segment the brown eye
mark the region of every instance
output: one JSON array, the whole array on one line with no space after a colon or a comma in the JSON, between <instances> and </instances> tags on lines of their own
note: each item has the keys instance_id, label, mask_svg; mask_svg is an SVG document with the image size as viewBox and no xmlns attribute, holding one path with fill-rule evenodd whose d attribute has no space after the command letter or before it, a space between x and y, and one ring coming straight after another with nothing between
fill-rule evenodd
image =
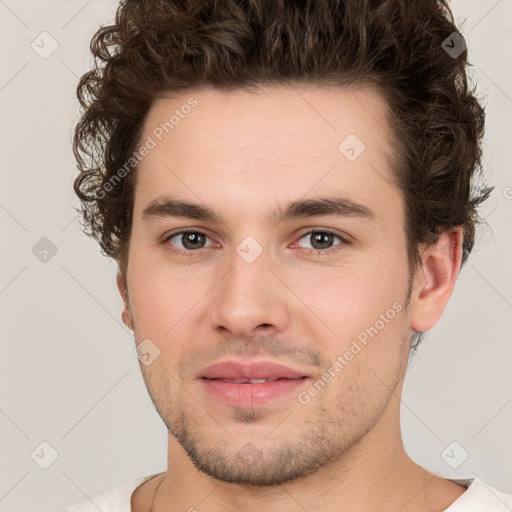
<instances>
[{"instance_id":1,"label":"brown eye","mask_svg":"<svg viewBox=\"0 0 512 512\"><path fill-rule=\"evenodd\" d=\"M189 252L198 250L206 247L206 241L209 237L203 232L195 230L183 230L172 234L165 239L163 243L168 243L174 247L176 247L176 252ZM171 239L175 239L179 242L170 243Z\"/></svg>"},{"instance_id":2,"label":"brown eye","mask_svg":"<svg viewBox=\"0 0 512 512\"><path fill-rule=\"evenodd\" d=\"M310 239L309 239L311 243L315 249L326 249L330 247L335 237L330 233L316 232L309 235Z\"/></svg>"},{"instance_id":3,"label":"brown eye","mask_svg":"<svg viewBox=\"0 0 512 512\"><path fill-rule=\"evenodd\" d=\"M180 235L181 240L184 247L188 249L194 250L202 247L205 242L205 236L199 233L195 232L188 232Z\"/></svg>"},{"instance_id":4,"label":"brown eye","mask_svg":"<svg viewBox=\"0 0 512 512\"><path fill-rule=\"evenodd\" d=\"M317 229L318 230L311 230L308 232L303 234L297 243L298 246L305 249L309 249L311 254L328 254L341 248L341 247L349 244L349 242L340 234L334 231ZM308 247L300 243L301 240L304 240L312 246ZM335 243L337 238L340 242Z\"/></svg>"}]
</instances>

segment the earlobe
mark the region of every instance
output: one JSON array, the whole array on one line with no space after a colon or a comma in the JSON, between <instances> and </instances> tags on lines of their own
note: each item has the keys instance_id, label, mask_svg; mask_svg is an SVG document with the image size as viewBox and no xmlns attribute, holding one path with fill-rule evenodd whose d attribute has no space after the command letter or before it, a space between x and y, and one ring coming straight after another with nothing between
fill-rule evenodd
<instances>
[{"instance_id":1,"label":"earlobe","mask_svg":"<svg viewBox=\"0 0 512 512\"><path fill-rule=\"evenodd\" d=\"M116 277L116 281L118 289L124 304L124 309L122 313L122 321L129 329L133 330L133 326L132 317L129 304L127 285L125 277L124 277L119 270Z\"/></svg>"},{"instance_id":2,"label":"earlobe","mask_svg":"<svg viewBox=\"0 0 512 512\"><path fill-rule=\"evenodd\" d=\"M457 227L442 234L435 246L426 249L422 257L422 264L415 277L410 319L411 319L411 328L419 332L424 332L434 327L441 317L451 296L457 278L459 273L462 256L463 227Z\"/></svg>"},{"instance_id":3,"label":"earlobe","mask_svg":"<svg viewBox=\"0 0 512 512\"><path fill-rule=\"evenodd\" d=\"M122 320L125 325L131 330L133 330L133 327L131 313L128 308L125 307L125 308L122 313Z\"/></svg>"}]
</instances>

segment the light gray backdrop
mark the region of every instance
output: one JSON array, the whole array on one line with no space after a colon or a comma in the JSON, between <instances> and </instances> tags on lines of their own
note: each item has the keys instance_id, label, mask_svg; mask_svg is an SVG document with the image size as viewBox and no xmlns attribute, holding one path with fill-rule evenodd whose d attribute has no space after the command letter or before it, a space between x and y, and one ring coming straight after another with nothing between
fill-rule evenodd
<instances>
[{"instance_id":1,"label":"light gray backdrop","mask_svg":"<svg viewBox=\"0 0 512 512\"><path fill-rule=\"evenodd\" d=\"M79 232L72 183L76 170L71 148L71 133L79 112L74 93L78 77L90 67L89 40L98 26L111 20L117 1L73 0L28 1L0 0L0 35L3 59L0 68L1 147L0 200L1 249L0 254L0 309L2 334L0 360L0 511L50 512L105 491L129 479L166 469L166 431L147 394L133 350L133 335L121 322L122 304L115 285L116 265L100 255L97 247ZM412 459L430 470L451 478L479 477L503 491L512 492L512 336L509 328L512 315L511 227L512 199L511 147L512 121L512 51L510 42L511 0L458 0L452 5L468 43L474 76L488 109L485 159L489 179L497 188L483 211L490 227L481 231L473 254L461 274L448 308L413 361L406 382L402 405L404 441Z\"/></svg>"}]
</instances>

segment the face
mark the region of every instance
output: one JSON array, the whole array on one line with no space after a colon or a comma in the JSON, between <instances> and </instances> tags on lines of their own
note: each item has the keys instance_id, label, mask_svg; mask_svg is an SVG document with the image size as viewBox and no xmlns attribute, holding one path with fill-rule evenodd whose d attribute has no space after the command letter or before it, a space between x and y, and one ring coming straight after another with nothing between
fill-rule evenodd
<instances>
[{"instance_id":1,"label":"face","mask_svg":"<svg viewBox=\"0 0 512 512\"><path fill-rule=\"evenodd\" d=\"M149 393L167 427L198 469L222 481L260 485L277 485L311 473L341 457L379 423L394 391L403 381L411 334L407 306L409 283L402 194L395 186L385 157L392 152L385 119L386 105L377 90L369 88L322 89L312 87L266 88L257 93L203 89L157 100L149 111L140 141L149 148L138 169L127 274L129 312L137 343L150 355L140 364Z\"/></svg>"}]
</instances>

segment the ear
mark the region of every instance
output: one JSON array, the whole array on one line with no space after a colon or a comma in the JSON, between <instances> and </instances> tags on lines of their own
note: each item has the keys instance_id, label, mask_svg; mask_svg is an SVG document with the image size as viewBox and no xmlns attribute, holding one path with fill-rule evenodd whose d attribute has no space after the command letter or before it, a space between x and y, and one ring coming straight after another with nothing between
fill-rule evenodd
<instances>
[{"instance_id":1,"label":"ear","mask_svg":"<svg viewBox=\"0 0 512 512\"><path fill-rule=\"evenodd\" d=\"M450 298L459 273L462 257L463 228L459 226L442 234L435 245L424 250L421 258L422 262L415 275L413 292L411 300L411 311L410 316L411 328L419 332L424 332L434 327L441 317Z\"/></svg>"},{"instance_id":2,"label":"ear","mask_svg":"<svg viewBox=\"0 0 512 512\"><path fill-rule=\"evenodd\" d=\"M127 283L125 278L119 270L118 270L116 278L117 286L122 299L124 304L124 308L122 314L122 318L123 322L129 329L133 330L132 315L130 309L128 295Z\"/></svg>"}]
</instances>

